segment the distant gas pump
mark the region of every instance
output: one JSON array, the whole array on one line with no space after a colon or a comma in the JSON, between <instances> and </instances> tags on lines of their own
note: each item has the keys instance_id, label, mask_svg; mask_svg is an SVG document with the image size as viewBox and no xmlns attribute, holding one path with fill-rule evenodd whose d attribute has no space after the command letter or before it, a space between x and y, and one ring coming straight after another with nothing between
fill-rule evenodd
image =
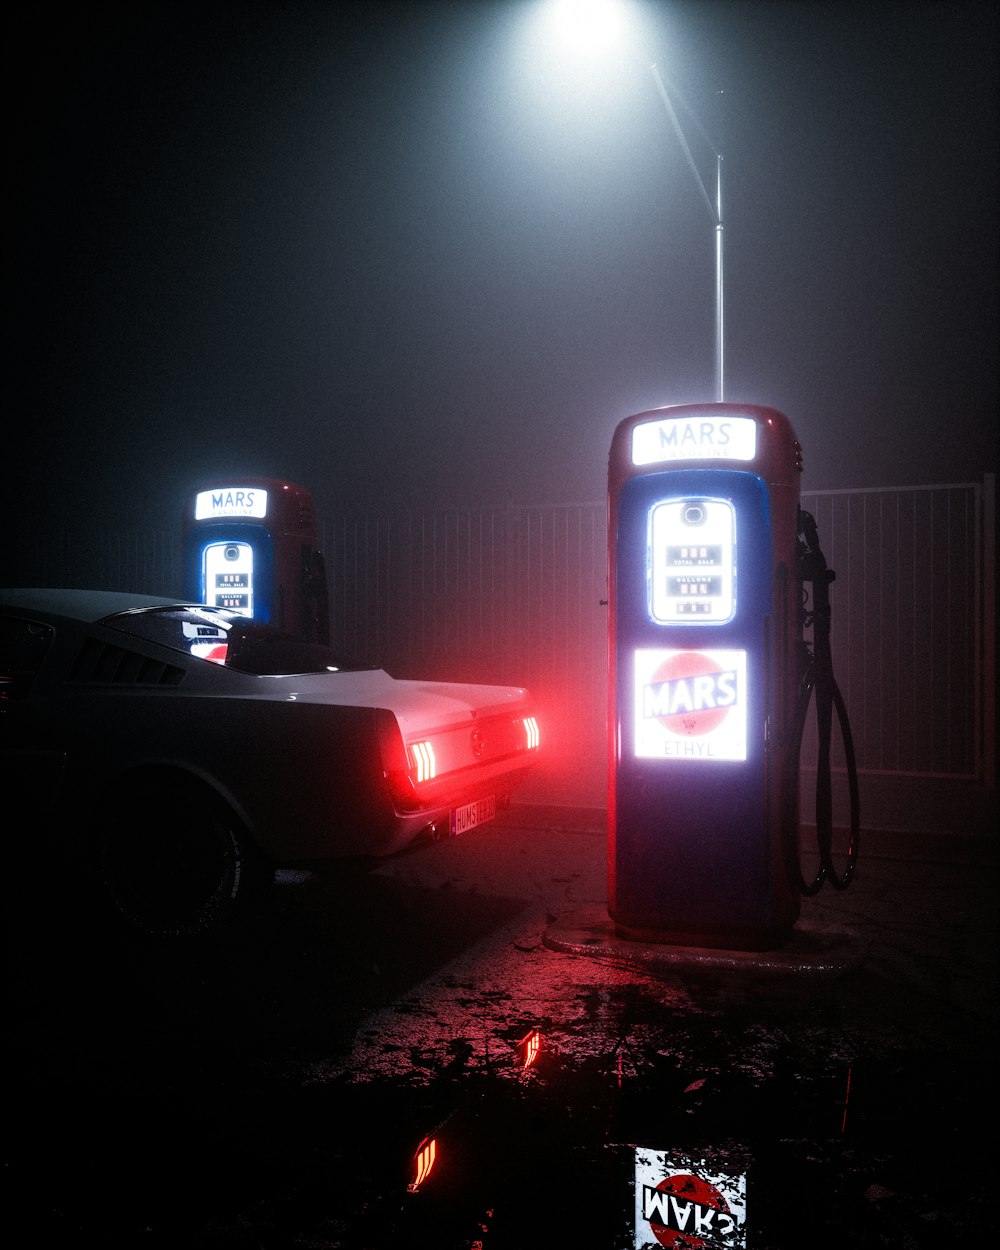
<instances>
[{"instance_id":1,"label":"distant gas pump","mask_svg":"<svg viewBox=\"0 0 1000 1250\"><path fill-rule=\"evenodd\" d=\"M616 428L609 456L609 910L619 937L734 949L767 949L781 943L800 915L799 825L797 711L800 702L802 622L798 543L801 453L789 421L777 410L727 403L665 407L626 418Z\"/></svg>"},{"instance_id":2,"label":"distant gas pump","mask_svg":"<svg viewBox=\"0 0 1000 1250\"><path fill-rule=\"evenodd\" d=\"M223 481L196 491L186 507L183 526L184 595L190 600L228 608L307 640L326 643L329 639L327 587L323 556L317 547L315 512L308 490L291 483L268 478L242 478Z\"/></svg>"}]
</instances>

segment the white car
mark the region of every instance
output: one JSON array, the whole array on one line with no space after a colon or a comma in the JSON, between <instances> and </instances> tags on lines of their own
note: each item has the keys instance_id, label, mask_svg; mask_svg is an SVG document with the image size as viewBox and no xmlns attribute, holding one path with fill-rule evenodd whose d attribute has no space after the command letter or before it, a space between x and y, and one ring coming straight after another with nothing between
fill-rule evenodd
<instances>
[{"instance_id":1,"label":"white car","mask_svg":"<svg viewBox=\"0 0 1000 1250\"><path fill-rule=\"evenodd\" d=\"M195 934L229 924L274 877L274 869L344 857L382 857L400 850L426 834L466 832L494 816L539 757L539 729L530 697L523 688L395 679L384 670L352 664L323 646L279 634L230 610L107 591L0 588L0 767L7 811L44 836L52 865L98 880L130 922L152 935Z\"/></svg>"}]
</instances>

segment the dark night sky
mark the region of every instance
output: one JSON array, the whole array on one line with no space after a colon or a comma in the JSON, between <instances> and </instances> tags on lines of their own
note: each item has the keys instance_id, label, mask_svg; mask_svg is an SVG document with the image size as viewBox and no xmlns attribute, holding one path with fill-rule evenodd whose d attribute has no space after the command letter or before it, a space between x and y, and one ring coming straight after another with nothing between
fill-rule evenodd
<instances>
[{"instance_id":1,"label":"dark night sky","mask_svg":"<svg viewBox=\"0 0 1000 1250\"><path fill-rule=\"evenodd\" d=\"M710 218L648 70L654 59L724 152L726 398L775 405L789 416L805 449L805 489L966 481L995 470L997 446L997 22L988 3L634 2L633 47L584 63L556 43L543 19L547 1L149 4L23 12L9 30L9 56L23 74L14 102L13 279L6 504L49 516L91 515L108 522L173 527L187 492L207 476L283 476L311 489L321 517L345 510L602 499L610 438L619 419L648 407L714 398L714 237ZM705 180L714 178L714 159L689 114L680 115Z\"/></svg>"}]
</instances>

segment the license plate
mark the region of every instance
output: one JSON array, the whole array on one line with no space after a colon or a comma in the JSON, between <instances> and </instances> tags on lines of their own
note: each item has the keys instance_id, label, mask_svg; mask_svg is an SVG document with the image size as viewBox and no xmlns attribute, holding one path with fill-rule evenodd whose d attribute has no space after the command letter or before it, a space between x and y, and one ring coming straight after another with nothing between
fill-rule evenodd
<instances>
[{"instance_id":1,"label":"license plate","mask_svg":"<svg viewBox=\"0 0 1000 1250\"><path fill-rule=\"evenodd\" d=\"M451 836L457 836L470 830L496 817L496 796L489 796L477 801L455 809L451 812L450 827Z\"/></svg>"}]
</instances>

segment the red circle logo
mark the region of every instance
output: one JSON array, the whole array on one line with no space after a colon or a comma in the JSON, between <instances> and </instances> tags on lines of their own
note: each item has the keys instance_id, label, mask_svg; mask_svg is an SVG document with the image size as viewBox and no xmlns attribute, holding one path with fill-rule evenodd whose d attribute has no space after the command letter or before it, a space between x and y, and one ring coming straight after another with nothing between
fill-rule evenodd
<instances>
[{"instance_id":1,"label":"red circle logo","mask_svg":"<svg viewBox=\"0 0 1000 1250\"><path fill-rule=\"evenodd\" d=\"M652 675L652 683L669 683L671 688L670 706L677 709L656 719L670 732L682 736L702 736L710 733L724 721L729 711L729 706L717 706L715 690L717 678L722 672L717 662L701 652L678 652L661 663Z\"/></svg>"},{"instance_id":2,"label":"red circle logo","mask_svg":"<svg viewBox=\"0 0 1000 1250\"><path fill-rule=\"evenodd\" d=\"M658 1243L673 1250L698 1250L716 1243L717 1225L713 1212L729 1215L729 1207L723 1195L710 1183L689 1173L678 1173L663 1179L656 1185L656 1190L666 1196L660 1210L666 1214L670 1222L664 1223L650 1216L650 1228ZM709 1240L698 1233L702 1230L706 1232Z\"/></svg>"}]
</instances>

